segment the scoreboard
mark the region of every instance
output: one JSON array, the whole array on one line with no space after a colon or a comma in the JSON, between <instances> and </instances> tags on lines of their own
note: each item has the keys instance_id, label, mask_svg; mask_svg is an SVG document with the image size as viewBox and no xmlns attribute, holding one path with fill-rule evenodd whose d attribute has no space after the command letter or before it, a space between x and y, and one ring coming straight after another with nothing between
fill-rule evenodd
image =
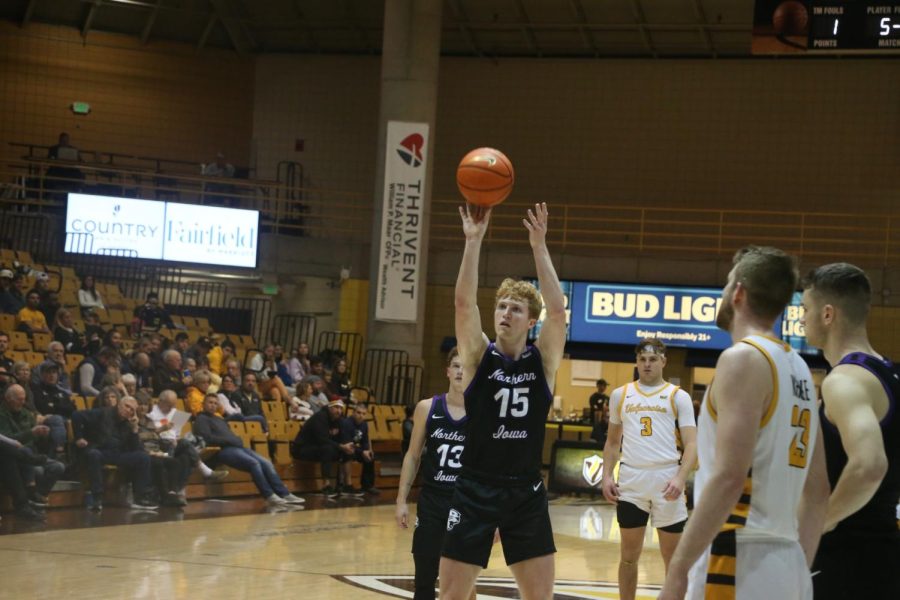
<instances>
[{"instance_id":1,"label":"scoreboard","mask_svg":"<svg viewBox=\"0 0 900 600\"><path fill-rule=\"evenodd\" d=\"M754 54L850 53L855 54L889 54L900 51L900 0L756 0L754 10L754 22L752 38L752 50Z\"/></svg>"},{"instance_id":2,"label":"scoreboard","mask_svg":"<svg viewBox=\"0 0 900 600\"><path fill-rule=\"evenodd\" d=\"M813 0L809 12L810 22L808 44L808 50L900 50L900 0L855 2L828 0Z\"/></svg>"}]
</instances>

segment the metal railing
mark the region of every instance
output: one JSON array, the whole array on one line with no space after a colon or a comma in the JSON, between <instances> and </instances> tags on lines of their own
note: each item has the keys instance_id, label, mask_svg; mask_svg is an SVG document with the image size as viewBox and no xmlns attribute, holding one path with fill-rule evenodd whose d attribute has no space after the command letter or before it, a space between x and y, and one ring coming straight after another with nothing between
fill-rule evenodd
<instances>
[{"instance_id":1,"label":"metal railing","mask_svg":"<svg viewBox=\"0 0 900 600\"><path fill-rule=\"evenodd\" d=\"M869 267L900 263L900 214L854 213L623 206L599 202L553 204L548 242L552 251L605 256L676 256L685 258L726 257L747 244L774 245L810 261L847 260ZM213 178L75 163L84 179L47 177L47 169L60 163L46 160L13 160L0 164L0 207L26 214L62 214L65 188L76 188L89 193L107 193L129 197L156 198L176 193L180 202L237 206L260 211L262 231L343 240L352 239L362 244L370 241L373 202L368 194L299 186L296 177L284 183L262 180ZM532 203L511 200L495 210L488 234L489 245L527 248L527 238L520 220ZM431 208L430 249L459 249L462 239L458 214L459 198L433 198Z\"/></svg>"}]
</instances>

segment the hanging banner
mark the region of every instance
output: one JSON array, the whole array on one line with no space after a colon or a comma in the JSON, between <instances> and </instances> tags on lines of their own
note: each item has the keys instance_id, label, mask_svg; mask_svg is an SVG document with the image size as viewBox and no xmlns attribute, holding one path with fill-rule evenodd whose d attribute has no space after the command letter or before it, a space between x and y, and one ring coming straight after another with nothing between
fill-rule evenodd
<instances>
[{"instance_id":1,"label":"hanging banner","mask_svg":"<svg viewBox=\"0 0 900 600\"><path fill-rule=\"evenodd\" d=\"M427 150L429 127L427 123L414 123L389 121L387 125L381 237L380 241L375 318L380 321L413 322L417 320L417 301L420 293L421 259L421 237L424 203Z\"/></svg>"}]
</instances>

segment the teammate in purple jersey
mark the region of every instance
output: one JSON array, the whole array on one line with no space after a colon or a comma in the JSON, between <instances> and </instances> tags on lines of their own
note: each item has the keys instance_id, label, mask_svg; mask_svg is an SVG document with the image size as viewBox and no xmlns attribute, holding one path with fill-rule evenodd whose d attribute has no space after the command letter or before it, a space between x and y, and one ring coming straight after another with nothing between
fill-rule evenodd
<instances>
[{"instance_id":1,"label":"teammate in purple jersey","mask_svg":"<svg viewBox=\"0 0 900 600\"><path fill-rule=\"evenodd\" d=\"M409 492L421 464L422 486L418 501L412 550L415 567L415 581L414 600L434 600L442 544L455 483L461 468L460 461L465 442L467 417L464 403L462 379L462 362L455 347L448 356L447 375L449 382L449 392L422 400L416 406L410 446L403 460L396 504L396 517L398 525L405 530L409 525L409 516L407 503ZM475 598L474 589L471 598Z\"/></svg>"}]
</instances>

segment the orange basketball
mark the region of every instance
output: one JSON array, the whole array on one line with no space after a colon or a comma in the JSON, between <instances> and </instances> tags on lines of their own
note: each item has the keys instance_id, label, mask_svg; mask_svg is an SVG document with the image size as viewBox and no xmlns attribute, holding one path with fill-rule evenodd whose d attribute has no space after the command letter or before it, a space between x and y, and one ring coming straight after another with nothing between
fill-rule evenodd
<instances>
[{"instance_id":1,"label":"orange basketball","mask_svg":"<svg viewBox=\"0 0 900 600\"><path fill-rule=\"evenodd\" d=\"M513 166L507 157L498 150L484 147L472 150L463 157L457 169L457 182L459 190L469 203L485 207L490 207L501 203L508 197L512 190L515 178Z\"/></svg>"}]
</instances>

